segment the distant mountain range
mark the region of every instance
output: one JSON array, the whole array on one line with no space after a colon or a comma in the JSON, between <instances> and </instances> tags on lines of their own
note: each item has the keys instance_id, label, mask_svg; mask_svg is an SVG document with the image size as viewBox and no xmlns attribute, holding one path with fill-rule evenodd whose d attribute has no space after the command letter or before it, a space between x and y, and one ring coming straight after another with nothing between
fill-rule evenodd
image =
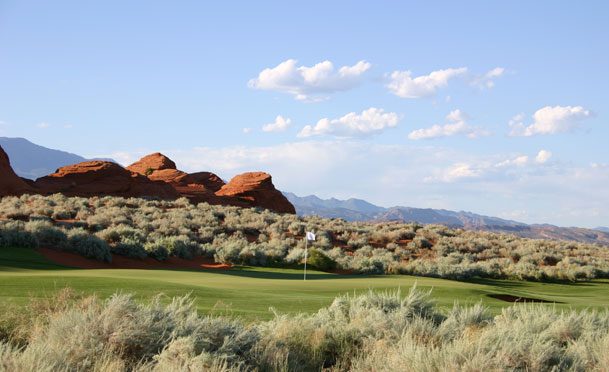
<instances>
[{"instance_id":1,"label":"distant mountain range","mask_svg":"<svg viewBox=\"0 0 609 372\"><path fill-rule=\"evenodd\" d=\"M79 163L88 160L81 156L71 153L59 150L51 149L35 144L23 138L18 138L0 137L0 145L6 152L11 160L11 165L16 174L21 177L34 180L40 177L53 173L59 168L64 166ZM111 159L102 159L112 161Z\"/></svg>"},{"instance_id":2,"label":"distant mountain range","mask_svg":"<svg viewBox=\"0 0 609 372\"><path fill-rule=\"evenodd\" d=\"M297 214L302 216L315 215L328 218L340 218L350 221L368 221L375 222L388 221L415 222L423 224L441 224L449 227L510 233L523 237L534 238L569 240L591 243L598 243L609 245L609 228L601 227L594 229L589 229L573 227L562 227L546 224L530 224L462 211L453 211L438 209L403 207L399 206L388 208L380 207L360 199L339 200L334 198L328 199L322 199L314 195L303 197L299 197L289 192L283 192L288 200L295 206Z\"/></svg>"}]
</instances>

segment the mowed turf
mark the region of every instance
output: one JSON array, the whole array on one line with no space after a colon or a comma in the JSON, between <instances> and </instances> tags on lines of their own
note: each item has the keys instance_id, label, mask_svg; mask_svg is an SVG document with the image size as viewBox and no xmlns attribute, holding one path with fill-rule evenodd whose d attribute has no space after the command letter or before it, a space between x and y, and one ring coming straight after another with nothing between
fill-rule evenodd
<instances>
[{"instance_id":1,"label":"mowed turf","mask_svg":"<svg viewBox=\"0 0 609 372\"><path fill-rule=\"evenodd\" d=\"M192 271L168 270L93 269L73 269L56 265L48 261L34 250L17 248L0 249L0 308L15 305L24 305L33 298L48 297L66 287L85 293L94 293L105 298L116 292L133 293L138 299L147 300L160 293L166 298L191 294L202 313L236 316L249 320L272 318L271 307L282 313L313 312L321 307L329 305L338 294L358 293L372 289L379 290L400 289L404 295L415 284L421 289L432 289L432 296L439 306L450 307L456 302L467 305L481 302L495 312L512 304L488 296L498 294L540 299L556 303L542 305L580 309L589 308L604 309L609 306L609 281L605 280L570 284L546 283L482 279L466 282L420 277L393 275L389 276L339 275L309 271L307 281L302 281L302 270L244 267L226 270Z\"/></svg>"}]
</instances>

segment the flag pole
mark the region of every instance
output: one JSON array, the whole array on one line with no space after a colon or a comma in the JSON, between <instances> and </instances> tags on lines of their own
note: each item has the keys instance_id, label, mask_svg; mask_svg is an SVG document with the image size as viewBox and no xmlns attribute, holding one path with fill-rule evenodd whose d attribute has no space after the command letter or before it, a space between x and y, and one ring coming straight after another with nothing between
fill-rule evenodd
<instances>
[{"instance_id":1,"label":"flag pole","mask_svg":"<svg viewBox=\"0 0 609 372\"><path fill-rule=\"evenodd\" d=\"M306 281L306 276L307 264L307 260L308 242L308 238L305 234L305 253L304 270L304 281Z\"/></svg>"}]
</instances>

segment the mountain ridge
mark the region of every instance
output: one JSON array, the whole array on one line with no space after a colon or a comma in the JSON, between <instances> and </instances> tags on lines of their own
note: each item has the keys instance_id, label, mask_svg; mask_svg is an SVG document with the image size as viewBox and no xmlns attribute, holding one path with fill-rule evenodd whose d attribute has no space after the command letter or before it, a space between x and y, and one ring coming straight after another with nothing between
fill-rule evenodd
<instances>
[{"instance_id":1,"label":"mountain ridge","mask_svg":"<svg viewBox=\"0 0 609 372\"><path fill-rule=\"evenodd\" d=\"M471 230L480 230L496 232L511 233L522 237L538 239L547 239L570 240L578 242L595 243L609 245L609 229L603 228L590 229L575 227L561 227L548 224L531 224L489 216L482 215L467 211L452 211L444 209L420 208L397 206L388 208L377 206L364 200L352 198L346 200L332 199L322 199L314 195L301 197L289 192L283 193L295 207L298 215L305 216L316 215L328 218L340 218L350 221L384 222L388 221L413 222L424 224L439 224L454 228L461 228ZM348 208L354 205L366 205L366 210ZM354 199L357 203L353 204Z\"/></svg>"}]
</instances>

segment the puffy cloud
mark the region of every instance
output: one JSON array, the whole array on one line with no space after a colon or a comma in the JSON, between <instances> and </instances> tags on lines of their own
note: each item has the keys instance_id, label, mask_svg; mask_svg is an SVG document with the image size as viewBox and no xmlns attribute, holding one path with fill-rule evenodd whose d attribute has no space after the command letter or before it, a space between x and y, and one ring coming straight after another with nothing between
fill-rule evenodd
<instances>
[{"instance_id":1,"label":"puffy cloud","mask_svg":"<svg viewBox=\"0 0 609 372\"><path fill-rule=\"evenodd\" d=\"M509 125L511 128L510 136L526 136L554 134L563 132L567 132L577 128L582 121L592 116L591 112L581 106L546 106L536 111L533 115L533 123L529 125L523 124L524 114L517 115L510 120Z\"/></svg>"},{"instance_id":2,"label":"puffy cloud","mask_svg":"<svg viewBox=\"0 0 609 372\"><path fill-rule=\"evenodd\" d=\"M252 132L252 128L246 127L242 129L242 133L244 134L248 134Z\"/></svg>"},{"instance_id":3,"label":"puffy cloud","mask_svg":"<svg viewBox=\"0 0 609 372\"><path fill-rule=\"evenodd\" d=\"M291 124L291 119L278 115L273 123L270 123L263 126L262 129L265 132L278 132L285 131Z\"/></svg>"},{"instance_id":4,"label":"puffy cloud","mask_svg":"<svg viewBox=\"0 0 609 372\"><path fill-rule=\"evenodd\" d=\"M50 127L51 125L49 123L45 122L40 122L42 123L37 124L36 127L42 129L46 129Z\"/></svg>"},{"instance_id":5,"label":"puffy cloud","mask_svg":"<svg viewBox=\"0 0 609 372\"><path fill-rule=\"evenodd\" d=\"M520 167L528 164L530 158L526 155L521 155L514 158L507 159L503 161L499 162L495 164L494 165L495 168L500 168L512 166L518 166Z\"/></svg>"},{"instance_id":6,"label":"puffy cloud","mask_svg":"<svg viewBox=\"0 0 609 372\"><path fill-rule=\"evenodd\" d=\"M537 155L535 159L536 162L540 164L544 164L545 163L552 157L552 153L549 151L544 150L540 150Z\"/></svg>"},{"instance_id":7,"label":"puffy cloud","mask_svg":"<svg viewBox=\"0 0 609 372\"><path fill-rule=\"evenodd\" d=\"M450 68L442 70L433 71L428 75L424 75L413 78L411 71L393 71L390 76L390 81L387 87L391 93L403 98L419 98L434 95L438 89L447 85L449 80L456 77L461 76L467 73L467 68L463 67L459 68Z\"/></svg>"},{"instance_id":8,"label":"puffy cloud","mask_svg":"<svg viewBox=\"0 0 609 372\"><path fill-rule=\"evenodd\" d=\"M378 134L388 128L392 128L397 126L399 119L398 114L391 112L386 112L382 109L372 107L363 111L359 114L354 112L349 113L337 119L332 119L324 118L318 121L316 125L307 125L298 134L299 137L309 137L317 135L333 135L339 137L354 137Z\"/></svg>"},{"instance_id":9,"label":"puffy cloud","mask_svg":"<svg viewBox=\"0 0 609 372\"><path fill-rule=\"evenodd\" d=\"M447 182L452 182L460 179L469 178L475 178L481 176L481 169L475 169L472 165L465 163L457 163L452 166L445 171L440 180Z\"/></svg>"},{"instance_id":10,"label":"puffy cloud","mask_svg":"<svg viewBox=\"0 0 609 372\"><path fill-rule=\"evenodd\" d=\"M494 82L495 79L500 77L504 75L505 69L501 67L497 67L492 69L484 74L477 76L473 77L471 84L477 86L481 88L485 88L489 89L494 87L495 83Z\"/></svg>"},{"instance_id":11,"label":"puffy cloud","mask_svg":"<svg viewBox=\"0 0 609 372\"><path fill-rule=\"evenodd\" d=\"M332 62L326 60L309 67L297 65L297 60L289 59L272 68L267 68L260 72L257 78L251 79L248 83L249 88L276 91L291 94L298 100L309 101L319 101L327 98L327 94L348 90L356 87L361 83L363 74L370 69L371 64L365 61L360 61L352 66L343 66L336 71Z\"/></svg>"},{"instance_id":12,"label":"puffy cloud","mask_svg":"<svg viewBox=\"0 0 609 372\"><path fill-rule=\"evenodd\" d=\"M548 151L544 150L540 150L535 157L535 162L531 162L529 155L518 155L501 159L497 158L488 160L479 159L472 162L459 162L443 169L432 176L426 178L426 182L454 182L462 179L471 178L505 178L509 173L517 171L520 175L520 172L534 171L539 168L534 167L545 163L553 155Z\"/></svg>"},{"instance_id":13,"label":"puffy cloud","mask_svg":"<svg viewBox=\"0 0 609 372\"><path fill-rule=\"evenodd\" d=\"M476 138L482 136L489 135L490 133L480 128L471 126L467 122L468 116L458 109L452 111L447 115L446 119L448 123L443 125L433 125L432 127L419 129L413 131L409 134L408 138L412 140L429 139L459 135L465 135L470 138Z\"/></svg>"}]
</instances>

